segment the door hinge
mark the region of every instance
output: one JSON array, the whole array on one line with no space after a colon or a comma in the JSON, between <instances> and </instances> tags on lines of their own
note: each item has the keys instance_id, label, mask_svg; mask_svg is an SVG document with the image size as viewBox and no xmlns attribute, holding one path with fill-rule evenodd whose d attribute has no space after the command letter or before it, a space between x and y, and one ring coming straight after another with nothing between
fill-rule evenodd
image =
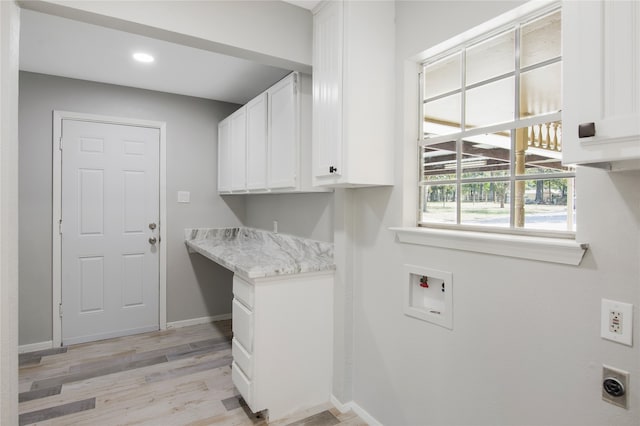
<instances>
[{"instance_id":1,"label":"door hinge","mask_svg":"<svg viewBox=\"0 0 640 426\"><path fill-rule=\"evenodd\" d=\"M62 235L62 219L59 219L59 234Z\"/></svg>"},{"instance_id":2,"label":"door hinge","mask_svg":"<svg viewBox=\"0 0 640 426\"><path fill-rule=\"evenodd\" d=\"M63 316L63 310L62 303L60 303L59 306L59 317L62 318Z\"/></svg>"},{"instance_id":3,"label":"door hinge","mask_svg":"<svg viewBox=\"0 0 640 426\"><path fill-rule=\"evenodd\" d=\"M63 139L61 136L59 139L59 150L62 151L63 149Z\"/></svg>"}]
</instances>

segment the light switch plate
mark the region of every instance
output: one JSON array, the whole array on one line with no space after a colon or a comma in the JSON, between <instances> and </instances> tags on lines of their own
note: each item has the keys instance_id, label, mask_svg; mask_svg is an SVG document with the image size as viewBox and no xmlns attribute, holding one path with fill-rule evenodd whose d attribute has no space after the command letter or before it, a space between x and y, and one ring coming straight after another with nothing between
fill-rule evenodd
<instances>
[{"instance_id":1,"label":"light switch plate","mask_svg":"<svg viewBox=\"0 0 640 426\"><path fill-rule=\"evenodd\" d=\"M632 346L633 304L615 301L607 299L602 299L601 312L601 337L605 339L631 346Z\"/></svg>"},{"instance_id":2,"label":"light switch plate","mask_svg":"<svg viewBox=\"0 0 640 426\"><path fill-rule=\"evenodd\" d=\"M178 191L178 203L189 203L190 201L190 192L186 191Z\"/></svg>"}]
</instances>

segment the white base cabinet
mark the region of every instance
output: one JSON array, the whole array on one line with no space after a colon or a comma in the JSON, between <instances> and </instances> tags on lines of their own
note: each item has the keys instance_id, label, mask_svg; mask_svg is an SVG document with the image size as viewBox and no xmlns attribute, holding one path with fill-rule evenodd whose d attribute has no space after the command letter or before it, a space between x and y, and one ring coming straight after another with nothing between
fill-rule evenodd
<instances>
[{"instance_id":1,"label":"white base cabinet","mask_svg":"<svg viewBox=\"0 0 640 426\"><path fill-rule=\"evenodd\" d=\"M563 119L562 128L563 162L567 164L592 165L613 170L640 169L640 1L609 1L599 0L595 1L563 1ZM589 123L593 123L593 129L589 129ZM583 128L582 136L579 129L582 124Z\"/></svg>"},{"instance_id":2,"label":"white base cabinet","mask_svg":"<svg viewBox=\"0 0 640 426\"><path fill-rule=\"evenodd\" d=\"M253 412L268 410L269 420L275 420L297 411L328 402L330 398L332 387L333 327L333 271L329 272L269 277L248 280L234 274L233 285L233 304L232 381Z\"/></svg>"}]
</instances>

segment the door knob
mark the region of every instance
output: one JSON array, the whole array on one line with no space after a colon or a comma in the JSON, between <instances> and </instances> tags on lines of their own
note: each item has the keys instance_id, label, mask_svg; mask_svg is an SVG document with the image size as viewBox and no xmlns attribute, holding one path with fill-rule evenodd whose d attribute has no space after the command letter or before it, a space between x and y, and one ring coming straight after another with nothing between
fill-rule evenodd
<instances>
[{"instance_id":1,"label":"door knob","mask_svg":"<svg viewBox=\"0 0 640 426\"><path fill-rule=\"evenodd\" d=\"M149 229L154 230L155 230L157 225L155 224L157 223L151 223L147 226L149 226Z\"/></svg>"},{"instance_id":2,"label":"door knob","mask_svg":"<svg viewBox=\"0 0 640 426\"><path fill-rule=\"evenodd\" d=\"M154 244L158 241L157 240L155 237L152 237L148 239L149 243L153 245Z\"/></svg>"}]
</instances>

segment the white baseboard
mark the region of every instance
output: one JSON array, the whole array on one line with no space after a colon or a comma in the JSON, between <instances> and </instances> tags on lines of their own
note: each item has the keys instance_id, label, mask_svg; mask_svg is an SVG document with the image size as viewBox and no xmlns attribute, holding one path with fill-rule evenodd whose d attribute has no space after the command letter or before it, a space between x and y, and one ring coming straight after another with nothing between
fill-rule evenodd
<instances>
[{"instance_id":1,"label":"white baseboard","mask_svg":"<svg viewBox=\"0 0 640 426\"><path fill-rule=\"evenodd\" d=\"M53 348L53 341L49 341L39 342L30 344L22 345L21 344L18 348L18 353L22 354L23 353L31 352L49 349Z\"/></svg>"},{"instance_id":2,"label":"white baseboard","mask_svg":"<svg viewBox=\"0 0 640 426\"><path fill-rule=\"evenodd\" d=\"M345 403L340 402L334 395L331 394L330 401L342 414L351 410L370 426L383 426L382 424L365 410L356 403L352 401Z\"/></svg>"},{"instance_id":3,"label":"white baseboard","mask_svg":"<svg viewBox=\"0 0 640 426\"><path fill-rule=\"evenodd\" d=\"M213 316L196 318L186 320L167 322L167 329L175 328L179 328L189 326L209 323L223 320L227 320L232 318L232 313Z\"/></svg>"}]
</instances>

